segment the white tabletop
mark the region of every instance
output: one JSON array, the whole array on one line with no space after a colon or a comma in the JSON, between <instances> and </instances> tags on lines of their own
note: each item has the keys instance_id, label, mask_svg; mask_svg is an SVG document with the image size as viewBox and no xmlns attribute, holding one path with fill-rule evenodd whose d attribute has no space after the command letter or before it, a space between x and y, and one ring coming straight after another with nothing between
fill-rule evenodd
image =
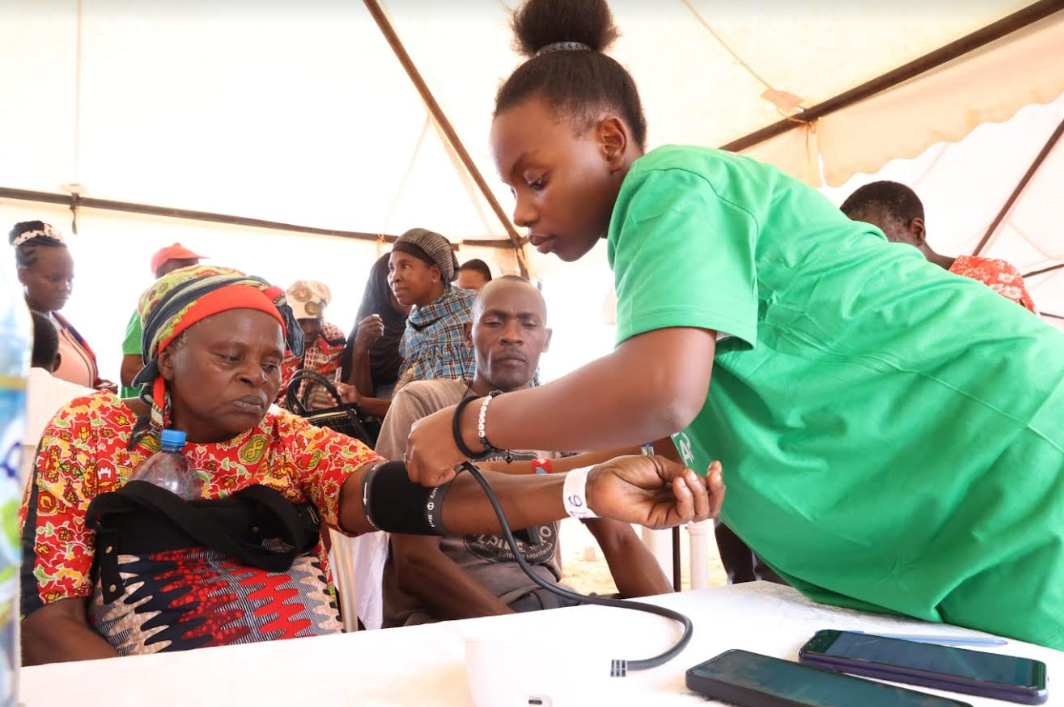
<instances>
[{"instance_id":1,"label":"white tabletop","mask_svg":"<svg viewBox=\"0 0 1064 707\"><path fill-rule=\"evenodd\" d=\"M677 659L660 668L619 678L607 678L611 658L643 659L668 647L680 630L666 619L625 610L586 606L535 613L342 635L25 668L21 674L20 702L29 707L52 705L164 706L215 705L358 705L366 707L397 705L473 707L466 676L466 642L468 638L503 640L510 665L519 667L525 677L546 671L555 684L563 673L566 687L554 687L554 705L711 705L684 687L684 671L730 648L740 648L796 661L798 649L819 629L851 629L897 633L981 635L964 629L857 612L814 604L790 588L763 582L663 596L650 600L684 612L694 620L695 630L691 643ZM1044 660L1051 679L1064 671L1064 653L1011 640L1005 647L982 649ZM950 694L964 703L1002 707L1006 702ZM1050 703L1064 704L1064 694L1055 696L1050 682Z\"/></svg>"}]
</instances>

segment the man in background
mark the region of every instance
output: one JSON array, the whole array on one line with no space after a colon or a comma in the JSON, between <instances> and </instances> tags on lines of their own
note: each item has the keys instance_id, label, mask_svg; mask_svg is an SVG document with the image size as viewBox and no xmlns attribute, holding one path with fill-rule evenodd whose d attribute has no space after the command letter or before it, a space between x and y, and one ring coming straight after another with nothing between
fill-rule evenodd
<instances>
[{"instance_id":1,"label":"man in background","mask_svg":"<svg viewBox=\"0 0 1064 707\"><path fill-rule=\"evenodd\" d=\"M126 334L122 347L123 358L120 373L122 399L139 397L139 391L131 386L134 378L144 365L141 352L142 340L142 325L139 312L135 310L127 326ZM198 265L206 256L199 255L177 242L158 251L151 258L151 268L156 280L178 269Z\"/></svg>"},{"instance_id":2,"label":"man in background","mask_svg":"<svg viewBox=\"0 0 1064 707\"><path fill-rule=\"evenodd\" d=\"M905 185L890 181L876 181L861 187L848 197L840 208L850 219L869 223L878 227L891 242L910 245L920 250L927 260L950 272L980 281L996 292L1036 313L1031 296L1027 291L1021 273L1012 265L1004 260L962 255L955 258L937 253L928 244L923 204L914 191Z\"/></svg>"},{"instance_id":3,"label":"man in background","mask_svg":"<svg viewBox=\"0 0 1064 707\"><path fill-rule=\"evenodd\" d=\"M462 264L459 268L457 275L456 285L461 288L478 291L492 281L492 276L489 266L483 260L477 259L472 259Z\"/></svg>"},{"instance_id":4,"label":"man in background","mask_svg":"<svg viewBox=\"0 0 1064 707\"><path fill-rule=\"evenodd\" d=\"M494 535L424 537L392 534L392 553L383 580L385 627L529 611L568 605L565 600L533 583L520 568L504 538ZM484 396L496 389L505 393L530 387L542 352L548 348L551 332L546 325L546 306L540 291L521 277L507 276L492 282L478 294L467 330L476 358L476 372L473 380L428 380L409 383L395 395L375 450L387 459L402 460L411 427L420 419L470 396ZM671 592L671 587L658 563L627 524L596 518L585 523L600 545L620 595L626 598ZM558 560L558 523L530 528L517 533L520 551L535 573L546 582L560 585L561 569ZM591 461L591 455L552 460L542 452L510 450L481 465L509 473L556 472L597 463L618 455L612 452Z\"/></svg>"}]
</instances>

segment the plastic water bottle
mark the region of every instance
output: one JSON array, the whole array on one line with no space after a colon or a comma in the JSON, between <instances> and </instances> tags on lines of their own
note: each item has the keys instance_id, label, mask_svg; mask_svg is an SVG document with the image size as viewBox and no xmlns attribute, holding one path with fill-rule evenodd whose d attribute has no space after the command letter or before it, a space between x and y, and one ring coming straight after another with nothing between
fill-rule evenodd
<instances>
[{"instance_id":1,"label":"plastic water bottle","mask_svg":"<svg viewBox=\"0 0 1064 707\"><path fill-rule=\"evenodd\" d=\"M168 429L161 432L161 449L141 463L134 472L131 480L146 481L167 490L185 500L196 500L202 497L202 481L196 474L182 451L186 442L186 433L179 430Z\"/></svg>"},{"instance_id":2,"label":"plastic water bottle","mask_svg":"<svg viewBox=\"0 0 1064 707\"><path fill-rule=\"evenodd\" d=\"M26 412L26 377L29 367L32 327L29 313L12 268L0 268L0 707L16 705L20 650L18 628L18 592L21 555L17 519L22 487L19 471Z\"/></svg>"}]
</instances>

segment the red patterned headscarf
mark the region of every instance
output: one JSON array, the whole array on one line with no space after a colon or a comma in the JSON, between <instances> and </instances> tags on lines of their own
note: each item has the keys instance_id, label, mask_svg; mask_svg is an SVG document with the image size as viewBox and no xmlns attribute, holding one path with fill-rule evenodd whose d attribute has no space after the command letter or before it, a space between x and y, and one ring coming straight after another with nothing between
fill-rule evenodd
<instances>
[{"instance_id":1,"label":"red patterned headscarf","mask_svg":"<svg viewBox=\"0 0 1064 707\"><path fill-rule=\"evenodd\" d=\"M146 434L158 435L169 423L170 401L165 382L158 368L158 355L193 324L219 313L234 309L251 309L261 311L274 317L282 327L288 347L297 355L301 355L303 348L302 331L294 319L283 290L257 277L247 276L235 269L210 266L195 266L177 270L159 279L141 296L138 309L143 324L142 355L145 366L134 379L133 385L141 389L141 398L151 406L150 418L139 421L131 442L133 446Z\"/></svg>"}]
</instances>

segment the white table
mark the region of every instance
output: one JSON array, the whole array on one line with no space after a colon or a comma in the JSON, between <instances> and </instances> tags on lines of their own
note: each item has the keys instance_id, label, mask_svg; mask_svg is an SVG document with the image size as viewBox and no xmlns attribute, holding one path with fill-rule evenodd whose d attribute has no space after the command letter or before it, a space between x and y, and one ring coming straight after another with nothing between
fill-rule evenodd
<instances>
[{"instance_id":1,"label":"white table","mask_svg":"<svg viewBox=\"0 0 1064 707\"><path fill-rule=\"evenodd\" d=\"M513 616L239 646L210 648L177 653L41 666L22 669L20 702L29 707L53 705L163 706L216 705L356 705L372 707L391 705L472 707L465 669L466 638L504 635L512 642L514 657L531 667L548 664L550 651L585 675L582 688L595 696L573 700L581 706L609 705L670 706L711 704L683 687L685 670L732 647L794 660L800 647L817 630L826 628L870 630L896 633L979 634L959 628L866 614L815 604L789 588L763 582L665 596L651 600L683 611L695 621L693 641L679 657L664 667L623 678L607 678L610 658L643 658L666 648L679 634L674 624L658 617L616 609L588 606ZM1051 680L1064 672L1064 653L1011 640L1006 647L986 649L1044 660ZM952 695L973 705L1008 705L994 700ZM1051 703L1064 704L1064 686L1056 696L1050 683ZM554 695L556 707L566 696Z\"/></svg>"}]
</instances>

